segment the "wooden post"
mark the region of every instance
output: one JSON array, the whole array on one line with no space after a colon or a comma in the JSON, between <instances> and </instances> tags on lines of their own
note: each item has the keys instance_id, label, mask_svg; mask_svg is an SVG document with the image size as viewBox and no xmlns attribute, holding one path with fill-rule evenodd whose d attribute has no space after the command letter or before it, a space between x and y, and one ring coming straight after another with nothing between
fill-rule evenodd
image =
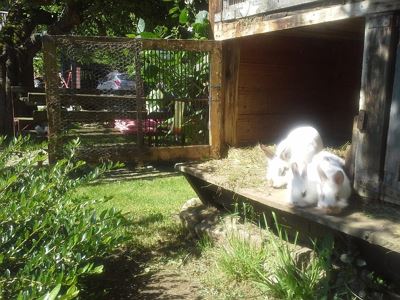
<instances>
[{"instance_id":1,"label":"wooden post","mask_svg":"<svg viewBox=\"0 0 400 300\"><path fill-rule=\"evenodd\" d=\"M219 158L221 155L223 139L223 104L222 81L222 42L215 42L215 47L211 50L210 55L210 118L209 122L210 132L211 157L215 158Z\"/></svg>"},{"instance_id":2,"label":"wooden post","mask_svg":"<svg viewBox=\"0 0 400 300\"><path fill-rule=\"evenodd\" d=\"M361 197L378 198L380 194L381 183L383 178L383 171L388 124L388 118L393 80L394 58L397 35L396 24L396 16L393 13L389 14L380 14L368 16L366 19L363 63L360 98L357 133L355 160L354 188Z\"/></svg>"},{"instance_id":3,"label":"wooden post","mask_svg":"<svg viewBox=\"0 0 400 300\"><path fill-rule=\"evenodd\" d=\"M137 146L142 148L143 144L143 117L142 113L145 109L145 105L142 76L141 75L142 66L141 62L142 46L141 41L136 40L134 43L135 67L136 76L135 74L136 90L137 117L136 119L138 128L137 133Z\"/></svg>"},{"instance_id":4,"label":"wooden post","mask_svg":"<svg viewBox=\"0 0 400 300\"><path fill-rule=\"evenodd\" d=\"M383 192L382 199L385 201L400 204L400 127L400 39L398 39L396 55L396 59L394 81L392 95L392 101L390 111L390 116L389 123L385 165L384 172ZM400 32L399 23L398 23L397 31Z\"/></svg>"},{"instance_id":5,"label":"wooden post","mask_svg":"<svg viewBox=\"0 0 400 300\"><path fill-rule=\"evenodd\" d=\"M228 145L237 146L237 130L238 108L238 89L239 75L240 53L240 45L237 40L223 41L223 51L224 55L223 59L224 75L223 79L224 85L224 142Z\"/></svg>"},{"instance_id":6,"label":"wooden post","mask_svg":"<svg viewBox=\"0 0 400 300\"><path fill-rule=\"evenodd\" d=\"M46 76L45 77L46 101L47 107L48 125L49 129L48 134L49 147L48 145L49 159L49 163L54 163L60 157L61 153L60 137L62 130L61 108L58 90L59 84L57 62L56 43L51 36L44 36L43 39L44 68Z\"/></svg>"}]
</instances>

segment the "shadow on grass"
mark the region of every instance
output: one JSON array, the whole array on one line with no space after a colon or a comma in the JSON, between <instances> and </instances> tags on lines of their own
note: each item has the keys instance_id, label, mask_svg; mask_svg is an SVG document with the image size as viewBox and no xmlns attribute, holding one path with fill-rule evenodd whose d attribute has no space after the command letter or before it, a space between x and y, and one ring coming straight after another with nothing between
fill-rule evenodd
<instances>
[{"instance_id":1,"label":"shadow on grass","mask_svg":"<svg viewBox=\"0 0 400 300\"><path fill-rule=\"evenodd\" d=\"M152 299L194 299L190 290L180 291L179 295L173 295L168 291L171 289L181 288L182 278L174 272L169 273L164 270L160 275L157 263L161 262L178 261L184 264L186 258L190 256L197 257L201 255L200 249L196 245L194 241L188 238L188 234L182 227L177 224L157 227L157 233L161 238L157 241L155 245L146 245L142 240L143 232L139 234L140 228L151 228L152 225L158 222L162 222L166 217L160 213L155 213L130 223L132 230L129 234L133 237L131 242L125 249L121 249L115 254L99 262L104 265L104 273L92 276L83 280L84 291L79 295L83 299L111 300L124 299L139 299L143 300Z\"/></svg>"},{"instance_id":2,"label":"shadow on grass","mask_svg":"<svg viewBox=\"0 0 400 300\"><path fill-rule=\"evenodd\" d=\"M105 183L109 183L119 181L144 180L151 180L170 177L178 176L179 172L174 169L174 163L167 164L145 165L144 166L134 165L126 165L122 168L111 170L107 172L100 178L91 183L90 185L96 185Z\"/></svg>"}]
</instances>

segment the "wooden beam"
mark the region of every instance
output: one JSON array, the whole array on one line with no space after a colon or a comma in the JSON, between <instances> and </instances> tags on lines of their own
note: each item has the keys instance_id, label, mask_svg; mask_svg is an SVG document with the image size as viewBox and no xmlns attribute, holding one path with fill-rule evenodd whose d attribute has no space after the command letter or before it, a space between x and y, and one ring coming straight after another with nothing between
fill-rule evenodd
<instances>
[{"instance_id":1,"label":"wooden beam","mask_svg":"<svg viewBox=\"0 0 400 300\"><path fill-rule=\"evenodd\" d=\"M224 4L223 9L221 15L222 20L225 21L258 15L262 13L268 13L270 14L277 11L292 10L319 5L323 5L326 0L265 0L261 1L257 0L253 0L241 1L235 4L229 5L229 0L223 0ZM337 0L333 0L332 2L340 2ZM332 4L337 4L335 3L329 3Z\"/></svg>"},{"instance_id":2,"label":"wooden beam","mask_svg":"<svg viewBox=\"0 0 400 300\"><path fill-rule=\"evenodd\" d=\"M135 111L78 111L62 111L62 119L68 122L85 122L87 123L92 122L113 121L116 119L137 119L137 112Z\"/></svg>"},{"instance_id":3,"label":"wooden beam","mask_svg":"<svg viewBox=\"0 0 400 300\"><path fill-rule=\"evenodd\" d=\"M380 195L381 184L383 177L384 163L391 95L393 84L395 57L395 52L397 44L398 33L397 16L394 14L380 14L367 17L366 21L362 76L358 120L358 134L357 134L355 158L354 187L360 196L377 199Z\"/></svg>"},{"instance_id":4,"label":"wooden beam","mask_svg":"<svg viewBox=\"0 0 400 300\"><path fill-rule=\"evenodd\" d=\"M210 115L209 127L210 129L210 134L211 156L217 158L221 156L222 146L224 137L223 102L222 77L222 44L215 41L214 48L210 55Z\"/></svg>"},{"instance_id":5,"label":"wooden beam","mask_svg":"<svg viewBox=\"0 0 400 300\"><path fill-rule=\"evenodd\" d=\"M105 144L103 145L93 145L91 149L85 148L78 150L79 158L89 162L98 162L104 160L118 161L122 162L159 161L171 161L184 160L188 161L195 160L201 160L209 158L210 154L210 145L205 145L166 147L137 147L137 145L125 144Z\"/></svg>"},{"instance_id":6,"label":"wooden beam","mask_svg":"<svg viewBox=\"0 0 400 300\"><path fill-rule=\"evenodd\" d=\"M237 135L238 105L238 88L239 76L240 54L240 45L239 41L232 40L223 44L223 51L224 83L224 143L233 146L237 146Z\"/></svg>"},{"instance_id":7,"label":"wooden beam","mask_svg":"<svg viewBox=\"0 0 400 300\"><path fill-rule=\"evenodd\" d=\"M400 133L400 116L399 118L400 110L400 38L397 44L395 74L392 95L392 99L390 111L390 115L386 151L383 185L382 194L383 192L383 200L391 203L400 204L400 139L399 141Z\"/></svg>"},{"instance_id":8,"label":"wooden beam","mask_svg":"<svg viewBox=\"0 0 400 300\"><path fill-rule=\"evenodd\" d=\"M249 18L245 18L230 22L219 22L214 24L214 36L216 40L223 40L282 30L287 29L317 24L342 20L350 18L363 17L369 14L400 10L400 1L390 0L383 1L369 0L363 1L314 9L310 9L305 11L291 11L269 15L259 15Z\"/></svg>"},{"instance_id":9,"label":"wooden beam","mask_svg":"<svg viewBox=\"0 0 400 300\"><path fill-rule=\"evenodd\" d=\"M204 40L181 40L177 39L173 40L161 39L139 39L142 44L143 50L172 50L179 51L211 51L215 45L214 41ZM137 39L117 37L91 36L92 37L74 36L69 36L60 35L56 36L51 36L56 42L63 39L68 39L71 43L76 42L87 42L115 44L126 44L133 43L137 41Z\"/></svg>"}]
</instances>

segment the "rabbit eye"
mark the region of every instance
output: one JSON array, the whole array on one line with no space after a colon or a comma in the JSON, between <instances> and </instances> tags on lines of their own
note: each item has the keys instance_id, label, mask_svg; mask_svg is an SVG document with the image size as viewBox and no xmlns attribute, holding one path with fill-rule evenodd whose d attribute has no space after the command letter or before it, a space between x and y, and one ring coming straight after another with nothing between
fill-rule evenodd
<instances>
[{"instance_id":1,"label":"rabbit eye","mask_svg":"<svg viewBox=\"0 0 400 300\"><path fill-rule=\"evenodd\" d=\"M303 191L301 194L303 198L306 196L306 191Z\"/></svg>"}]
</instances>

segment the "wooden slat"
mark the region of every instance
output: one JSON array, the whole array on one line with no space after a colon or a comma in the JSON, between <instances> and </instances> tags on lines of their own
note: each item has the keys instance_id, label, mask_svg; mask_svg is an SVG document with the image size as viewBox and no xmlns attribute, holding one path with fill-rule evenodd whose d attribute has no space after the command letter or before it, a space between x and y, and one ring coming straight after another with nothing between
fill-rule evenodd
<instances>
[{"instance_id":1,"label":"wooden slat","mask_svg":"<svg viewBox=\"0 0 400 300\"><path fill-rule=\"evenodd\" d=\"M90 122L113 121L116 119L137 119L137 111L126 111L122 112L112 111L62 111L62 119L71 122L86 122L86 123Z\"/></svg>"},{"instance_id":2,"label":"wooden slat","mask_svg":"<svg viewBox=\"0 0 400 300\"><path fill-rule=\"evenodd\" d=\"M136 110L137 106L136 99L136 95L106 95L84 94L60 94L60 101L63 106L75 105L79 105L86 109L112 109L116 107L119 107L124 110Z\"/></svg>"},{"instance_id":3,"label":"wooden slat","mask_svg":"<svg viewBox=\"0 0 400 300\"><path fill-rule=\"evenodd\" d=\"M248 0L232 5L228 5L228 0L224 0L224 7L222 13L222 21L227 21L257 15L255 14L267 13L269 14L283 9L288 10L294 10L307 7L314 6L314 8L316 4L324 5L325 0L266 0L262 1L256 0Z\"/></svg>"},{"instance_id":4,"label":"wooden slat","mask_svg":"<svg viewBox=\"0 0 400 300\"><path fill-rule=\"evenodd\" d=\"M223 85L224 89L224 142L229 145L233 146L237 144L237 122L239 106L238 103L239 68L240 62L240 43L237 41L231 41L224 43L223 52L224 81Z\"/></svg>"},{"instance_id":5,"label":"wooden slat","mask_svg":"<svg viewBox=\"0 0 400 300\"><path fill-rule=\"evenodd\" d=\"M142 44L144 50L160 50L183 51L187 50L190 51L210 51L214 48L215 42L207 40L182 40L176 39L172 40L162 39L139 39ZM68 38L72 42L80 42L82 41L100 43L113 43L111 44L120 43L134 43L136 39L129 38L115 37L93 36L89 37L77 36L66 36L61 35L57 36L51 36L56 40Z\"/></svg>"},{"instance_id":6,"label":"wooden slat","mask_svg":"<svg viewBox=\"0 0 400 300\"><path fill-rule=\"evenodd\" d=\"M113 145L105 144L103 145L93 145L93 152L89 151L84 151L79 153L81 159L91 162L97 162L101 161L102 157L98 155L92 155L96 153L96 148L101 153L107 152L107 158L108 160L124 162L157 161L172 161L183 160L187 161L194 160L202 160L210 157L210 145L203 145L185 146L181 147L177 146L169 147L137 147L137 145L127 144Z\"/></svg>"},{"instance_id":7,"label":"wooden slat","mask_svg":"<svg viewBox=\"0 0 400 300\"><path fill-rule=\"evenodd\" d=\"M48 120L47 112L45 111L33 111L33 118L34 122L38 122L39 123L43 122L47 122Z\"/></svg>"},{"instance_id":8,"label":"wooden slat","mask_svg":"<svg viewBox=\"0 0 400 300\"><path fill-rule=\"evenodd\" d=\"M393 85L394 63L397 38L396 18L394 14L368 16L366 21L363 68L361 83L361 89L359 109L361 114L365 114L365 128L359 128L356 153L355 154L355 163L354 186L359 195L365 197L378 198L380 193L380 187L383 176L385 152L388 123L388 115L390 108L391 93Z\"/></svg>"},{"instance_id":9,"label":"wooden slat","mask_svg":"<svg viewBox=\"0 0 400 300\"><path fill-rule=\"evenodd\" d=\"M214 36L216 40L222 40L258 34L299 27L312 25L358 17L362 17L369 14L400 10L400 2L396 0L387 1L366 0L358 2L344 4L342 5L334 5L329 7L306 10L307 11L296 11L274 14L266 16L264 15L250 17L251 19L245 18L232 22L219 22L214 24Z\"/></svg>"},{"instance_id":10,"label":"wooden slat","mask_svg":"<svg viewBox=\"0 0 400 300\"><path fill-rule=\"evenodd\" d=\"M28 104L43 105L46 103L46 94L43 92L44 93L30 92L28 93L27 102Z\"/></svg>"},{"instance_id":11,"label":"wooden slat","mask_svg":"<svg viewBox=\"0 0 400 300\"><path fill-rule=\"evenodd\" d=\"M400 204L400 138L399 140L400 134L400 39L397 45L395 73L392 95L388 133L383 183L383 200L391 203Z\"/></svg>"},{"instance_id":12,"label":"wooden slat","mask_svg":"<svg viewBox=\"0 0 400 300\"><path fill-rule=\"evenodd\" d=\"M38 93L44 93L45 91L45 89L43 88L29 88L21 86L11 86L11 91L14 93L27 93L31 92Z\"/></svg>"},{"instance_id":13,"label":"wooden slat","mask_svg":"<svg viewBox=\"0 0 400 300\"><path fill-rule=\"evenodd\" d=\"M223 123L224 119L223 112L223 102L222 79L222 43L214 43L214 48L211 53L210 58L210 100L210 134L211 156L216 158L221 156L223 144L224 136L224 127Z\"/></svg>"}]
</instances>

